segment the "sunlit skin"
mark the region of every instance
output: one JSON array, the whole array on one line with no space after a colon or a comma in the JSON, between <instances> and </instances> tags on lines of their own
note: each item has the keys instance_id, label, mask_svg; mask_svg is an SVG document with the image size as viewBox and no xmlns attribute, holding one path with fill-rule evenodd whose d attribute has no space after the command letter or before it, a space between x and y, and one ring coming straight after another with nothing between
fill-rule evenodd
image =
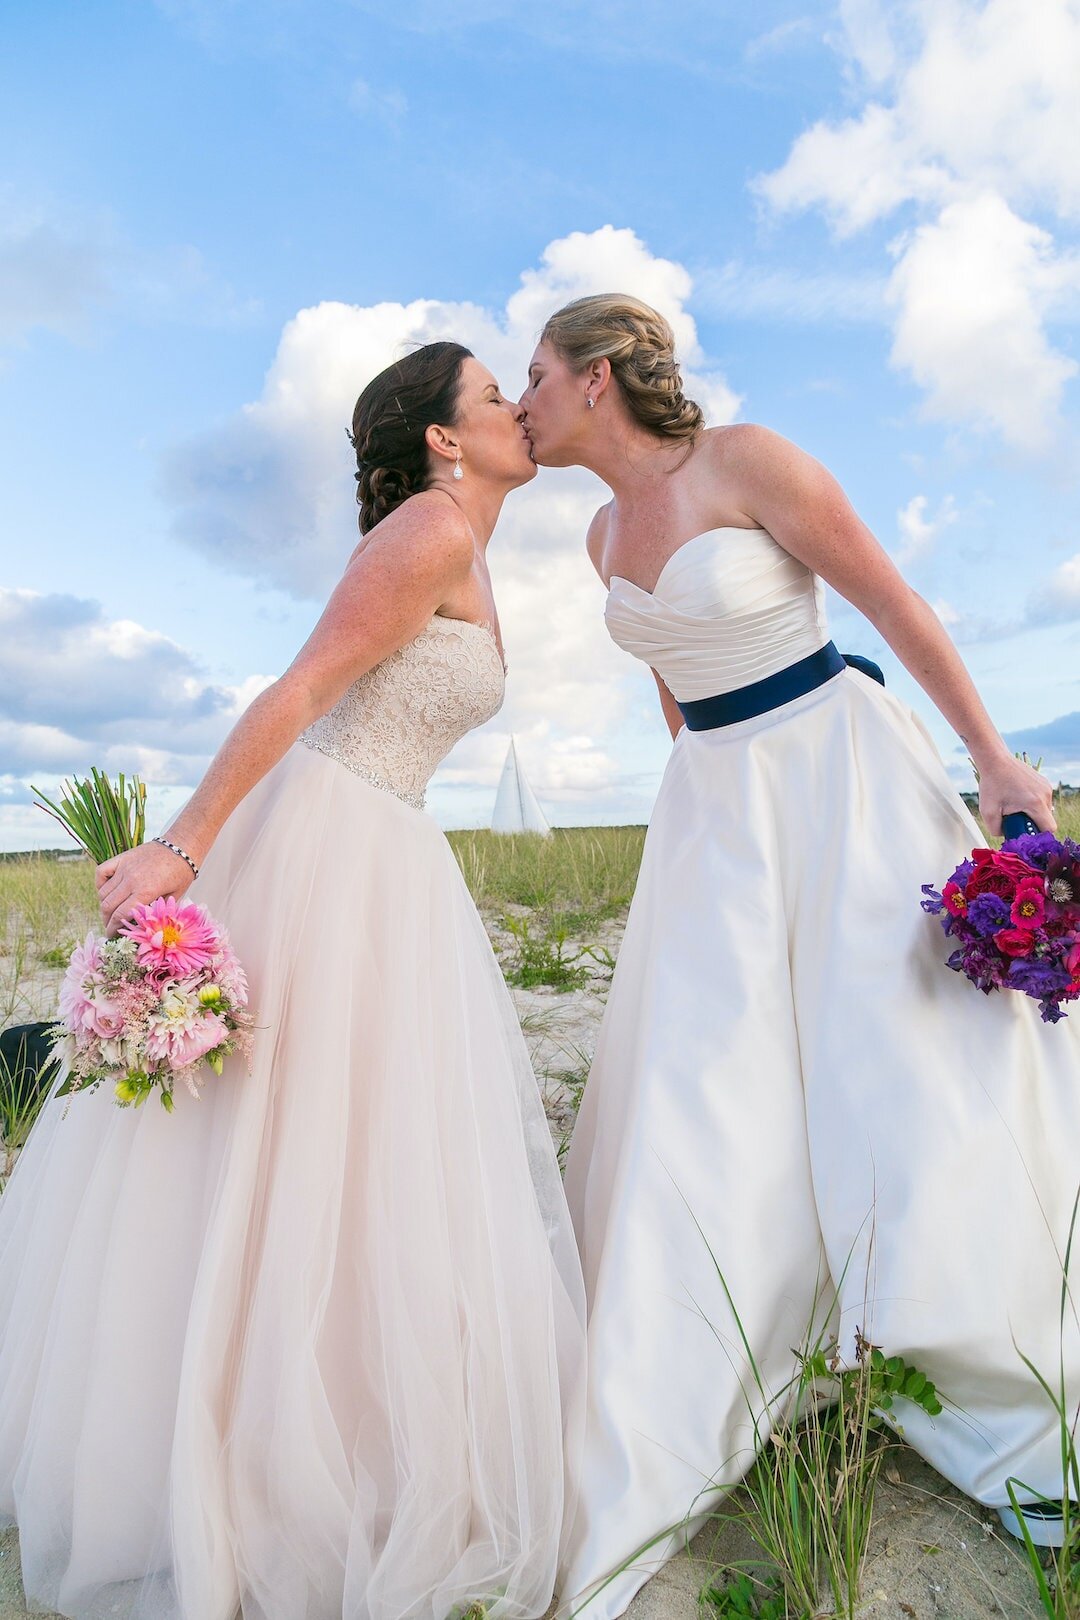
<instances>
[{"instance_id":1,"label":"sunlit skin","mask_svg":"<svg viewBox=\"0 0 1080 1620\"><path fill-rule=\"evenodd\" d=\"M473 357L463 363L456 424L425 429L430 463L429 487L405 501L359 541L312 634L284 674L252 702L225 740L191 799L167 829L168 837L200 865L225 821L246 794L280 760L306 727L327 711L358 678L421 633L435 615L493 625L502 649L486 554L505 496L537 475L523 427L523 408L505 397L492 373ZM99 866L95 877L107 930L114 933L135 904L185 892L194 878L184 860L159 844L147 843ZM460 456L463 477L457 481L452 474Z\"/></svg>"},{"instance_id":2,"label":"sunlit skin","mask_svg":"<svg viewBox=\"0 0 1080 1620\"><path fill-rule=\"evenodd\" d=\"M691 448L651 433L634 418L605 357L576 374L547 343L535 349L521 403L536 465L588 467L609 486L613 498L595 514L586 537L588 553L605 586L615 574L650 592L673 554L692 537L726 527L763 529L867 617L964 742L979 774L980 811L991 834L999 834L1003 813L1025 811L1041 829L1055 829L1051 784L1024 761L1015 759L991 721L964 664L933 609L908 584L850 504L836 480L813 458L768 428L746 423L703 430ZM682 727L682 716L667 686L654 669L664 715L673 738Z\"/></svg>"}]
</instances>

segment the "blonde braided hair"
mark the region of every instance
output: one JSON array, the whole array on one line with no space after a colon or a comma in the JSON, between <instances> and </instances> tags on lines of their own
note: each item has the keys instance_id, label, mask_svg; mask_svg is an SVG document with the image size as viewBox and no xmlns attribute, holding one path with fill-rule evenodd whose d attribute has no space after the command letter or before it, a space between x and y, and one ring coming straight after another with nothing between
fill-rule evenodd
<instances>
[{"instance_id":1,"label":"blonde braided hair","mask_svg":"<svg viewBox=\"0 0 1080 1620\"><path fill-rule=\"evenodd\" d=\"M631 412L640 425L660 437L692 445L705 425L701 407L683 395L680 369L675 356L673 328L654 308L628 294L601 294L575 299L550 316L540 335L575 372L581 372L598 359L606 357Z\"/></svg>"}]
</instances>

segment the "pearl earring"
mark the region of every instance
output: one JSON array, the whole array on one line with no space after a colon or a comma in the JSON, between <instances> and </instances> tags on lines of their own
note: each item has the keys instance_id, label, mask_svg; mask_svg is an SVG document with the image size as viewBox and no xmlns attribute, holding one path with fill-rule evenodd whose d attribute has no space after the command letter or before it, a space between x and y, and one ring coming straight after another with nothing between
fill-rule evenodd
<instances>
[{"instance_id":1,"label":"pearl earring","mask_svg":"<svg viewBox=\"0 0 1080 1620\"><path fill-rule=\"evenodd\" d=\"M456 460L452 475L455 480L459 480L463 479L464 475L461 463L461 457L459 452Z\"/></svg>"}]
</instances>

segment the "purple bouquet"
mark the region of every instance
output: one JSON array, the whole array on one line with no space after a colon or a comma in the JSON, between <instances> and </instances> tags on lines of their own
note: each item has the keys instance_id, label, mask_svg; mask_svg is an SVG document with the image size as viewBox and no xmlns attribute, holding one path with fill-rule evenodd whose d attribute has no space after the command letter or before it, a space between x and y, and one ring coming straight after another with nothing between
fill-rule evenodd
<instances>
[{"instance_id":1,"label":"purple bouquet","mask_svg":"<svg viewBox=\"0 0 1080 1620\"><path fill-rule=\"evenodd\" d=\"M958 943L946 963L986 993L996 989L1016 989L1038 1000L1043 1021L1054 1023L1066 1015L1063 1004L1080 998L1080 845L1068 839L1060 840L1047 831L1007 839L999 850L977 849L959 865L939 893L930 884L922 885L924 911L940 917L945 934Z\"/></svg>"}]
</instances>

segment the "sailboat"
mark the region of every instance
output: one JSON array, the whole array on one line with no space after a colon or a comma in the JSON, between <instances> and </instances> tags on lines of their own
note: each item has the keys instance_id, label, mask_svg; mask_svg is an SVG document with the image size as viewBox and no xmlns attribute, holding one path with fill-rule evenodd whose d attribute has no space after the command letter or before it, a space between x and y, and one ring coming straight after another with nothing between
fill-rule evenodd
<instances>
[{"instance_id":1,"label":"sailboat","mask_svg":"<svg viewBox=\"0 0 1080 1620\"><path fill-rule=\"evenodd\" d=\"M551 828L527 780L517 755L515 741L512 736L497 791L491 825L493 831L504 833L530 832L550 837Z\"/></svg>"}]
</instances>

